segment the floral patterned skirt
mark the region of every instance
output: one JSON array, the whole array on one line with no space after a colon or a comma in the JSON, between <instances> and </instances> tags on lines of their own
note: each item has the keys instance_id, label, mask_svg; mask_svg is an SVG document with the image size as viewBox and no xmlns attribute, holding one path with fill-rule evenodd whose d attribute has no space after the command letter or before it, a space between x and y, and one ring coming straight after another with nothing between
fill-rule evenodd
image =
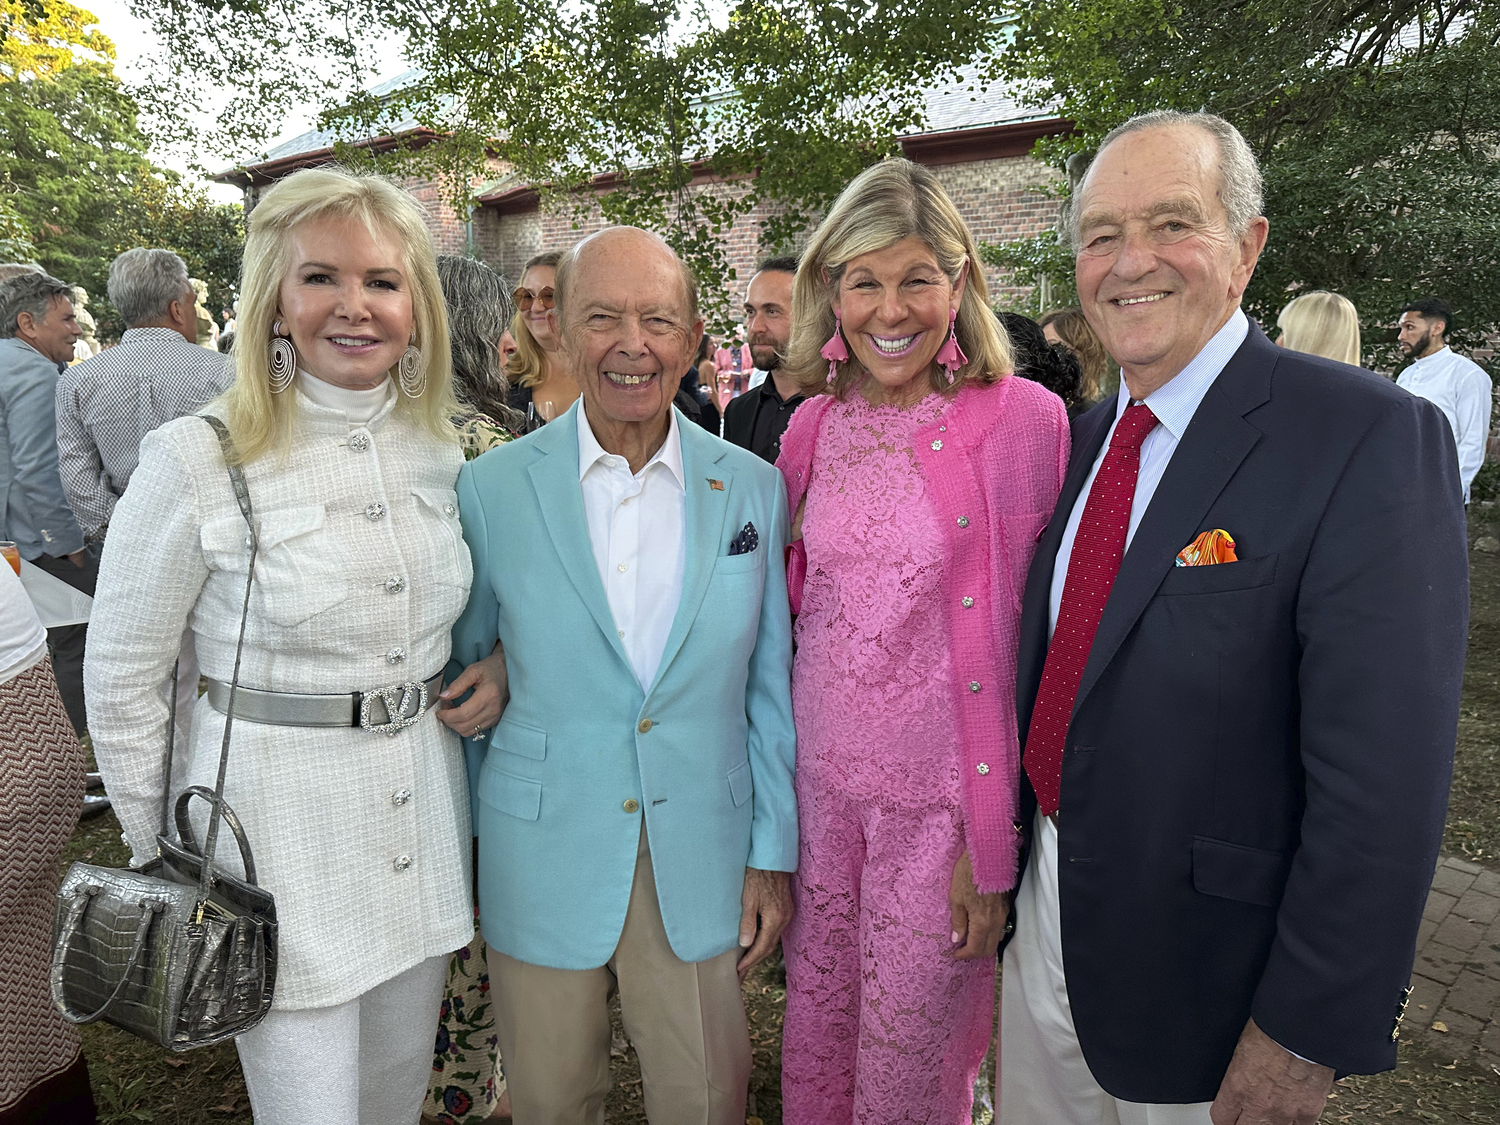
<instances>
[{"instance_id":1,"label":"floral patterned skirt","mask_svg":"<svg viewBox=\"0 0 1500 1125\"><path fill-rule=\"evenodd\" d=\"M451 957L435 1046L433 1067L425 1113L444 1125L470 1125L489 1119L506 1086L492 1010L486 944L477 927L473 941Z\"/></svg>"}]
</instances>

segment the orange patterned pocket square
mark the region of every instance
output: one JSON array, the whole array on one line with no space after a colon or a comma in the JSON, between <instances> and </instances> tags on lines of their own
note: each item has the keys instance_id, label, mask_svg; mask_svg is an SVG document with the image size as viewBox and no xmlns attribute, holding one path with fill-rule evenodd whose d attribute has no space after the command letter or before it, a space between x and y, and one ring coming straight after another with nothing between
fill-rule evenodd
<instances>
[{"instance_id":1,"label":"orange patterned pocket square","mask_svg":"<svg viewBox=\"0 0 1500 1125\"><path fill-rule=\"evenodd\" d=\"M1223 529L1214 529L1200 533L1191 544L1185 548L1176 556L1175 565L1180 567L1191 566L1211 565L1238 561L1234 539Z\"/></svg>"}]
</instances>

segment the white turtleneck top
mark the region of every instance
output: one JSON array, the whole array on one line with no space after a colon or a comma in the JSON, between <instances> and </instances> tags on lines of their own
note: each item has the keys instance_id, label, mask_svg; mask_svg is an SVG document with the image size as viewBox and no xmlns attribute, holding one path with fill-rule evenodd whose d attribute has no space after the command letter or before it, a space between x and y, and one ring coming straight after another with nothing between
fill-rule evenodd
<instances>
[{"instance_id":1,"label":"white turtleneck top","mask_svg":"<svg viewBox=\"0 0 1500 1125\"><path fill-rule=\"evenodd\" d=\"M394 393L394 387L389 377L377 386L363 390L340 387L316 377L304 369L298 369L298 389L316 404L346 414L351 427L366 425L379 413Z\"/></svg>"}]
</instances>

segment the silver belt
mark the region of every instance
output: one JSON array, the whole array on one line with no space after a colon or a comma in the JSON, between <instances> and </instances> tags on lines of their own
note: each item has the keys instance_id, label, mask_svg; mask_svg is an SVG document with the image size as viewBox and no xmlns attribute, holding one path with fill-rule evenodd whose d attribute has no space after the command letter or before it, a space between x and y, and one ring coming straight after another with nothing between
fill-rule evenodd
<instances>
[{"instance_id":1,"label":"silver belt","mask_svg":"<svg viewBox=\"0 0 1500 1125\"><path fill-rule=\"evenodd\" d=\"M306 727L356 727L393 736L401 730L415 725L436 698L442 679L441 672L422 682L409 681L360 692L333 694L309 694L269 691L238 686L235 690L235 718L261 724ZM218 711L228 714L230 684L206 677L208 702Z\"/></svg>"}]
</instances>

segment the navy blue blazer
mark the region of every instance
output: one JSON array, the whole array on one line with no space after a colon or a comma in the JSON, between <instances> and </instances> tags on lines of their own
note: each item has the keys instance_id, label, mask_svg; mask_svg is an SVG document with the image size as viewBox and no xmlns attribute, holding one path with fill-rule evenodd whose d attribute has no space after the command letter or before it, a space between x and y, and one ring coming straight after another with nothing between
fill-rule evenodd
<instances>
[{"instance_id":1,"label":"navy blue blazer","mask_svg":"<svg viewBox=\"0 0 1500 1125\"><path fill-rule=\"evenodd\" d=\"M1248 1018L1288 1050L1346 1073L1378 1072L1396 1064L1395 1029L1444 824L1467 634L1468 596L1466 536L1453 437L1436 407L1365 371L1278 348L1255 327L1209 390L1177 448L1130 545L1096 634L1066 738L1058 825L1062 943L1069 1000L1082 1050L1095 1079L1113 1096L1139 1103L1212 1101ZM1049 589L1064 526L1115 415L1113 397L1075 420L1072 462L1053 518L1040 540L1024 596L1018 674L1019 729L1027 730L1047 650ZM1218 527L1234 536L1239 562L1176 568L1174 556L1200 533ZM1023 783L1023 824L1030 829L1036 798Z\"/></svg>"}]
</instances>

